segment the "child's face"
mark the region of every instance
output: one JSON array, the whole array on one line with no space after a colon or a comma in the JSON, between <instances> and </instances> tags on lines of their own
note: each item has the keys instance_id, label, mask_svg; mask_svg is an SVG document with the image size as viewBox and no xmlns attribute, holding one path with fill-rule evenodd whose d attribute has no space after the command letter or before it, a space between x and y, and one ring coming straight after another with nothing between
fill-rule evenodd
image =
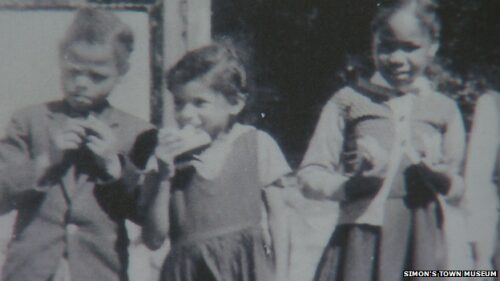
<instances>
[{"instance_id":1,"label":"child's face","mask_svg":"<svg viewBox=\"0 0 500 281\"><path fill-rule=\"evenodd\" d=\"M181 127L188 125L194 126L195 128L203 130L209 134L214 139L230 127L232 118L236 116L242 109L244 105L243 99L233 104L226 99L223 94L219 93L208 87L202 82L198 80L194 80L182 86L174 91L174 95L176 114L176 119Z\"/></svg>"},{"instance_id":2,"label":"child's face","mask_svg":"<svg viewBox=\"0 0 500 281\"><path fill-rule=\"evenodd\" d=\"M66 100L73 109L83 112L89 111L101 104L105 101L118 81L120 76L116 66L112 48L103 44L90 44L82 42L78 42L70 46L63 55L61 60L62 78L62 86Z\"/></svg>"},{"instance_id":3,"label":"child's face","mask_svg":"<svg viewBox=\"0 0 500 281\"><path fill-rule=\"evenodd\" d=\"M429 33L425 31L414 16L407 12L398 12L390 17L387 22L386 26L380 27L374 35L373 54L376 66L378 70L387 81L393 86L397 88L403 88L413 83L416 77L420 76L434 56L437 50L438 44L433 41Z\"/></svg>"}]
</instances>

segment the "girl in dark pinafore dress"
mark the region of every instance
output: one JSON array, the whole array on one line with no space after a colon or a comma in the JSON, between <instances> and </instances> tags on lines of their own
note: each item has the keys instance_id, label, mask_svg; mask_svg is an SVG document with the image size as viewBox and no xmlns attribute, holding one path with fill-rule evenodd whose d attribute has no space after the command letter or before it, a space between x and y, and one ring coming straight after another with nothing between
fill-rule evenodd
<instances>
[{"instance_id":1,"label":"girl in dark pinafore dress","mask_svg":"<svg viewBox=\"0 0 500 281\"><path fill-rule=\"evenodd\" d=\"M152 192L146 212L145 240L153 249L161 243L169 230L172 248L164 264L161 281L258 281L285 280L286 265L287 261L285 223L279 212L284 210L281 198L283 190L280 186L281 178L290 172L290 168L274 140L267 134L251 126L241 124L235 121L247 102L245 73L233 51L220 45L211 45L189 53L168 72L167 79L168 87L174 95L177 120L181 128L194 127L193 138L207 132L211 140L207 147L185 157L186 140L179 136L179 129L161 129L154 157L149 164L156 166L160 172L146 178L145 188ZM266 247L268 234L263 225L263 211L267 206L269 226L274 252L276 273L273 269L272 251ZM179 164L179 158L184 158L183 164Z\"/></svg>"},{"instance_id":2,"label":"girl in dark pinafore dress","mask_svg":"<svg viewBox=\"0 0 500 281\"><path fill-rule=\"evenodd\" d=\"M368 81L361 79L356 83L337 92L325 106L302 163L299 175L306 195L339 201L340 209L338 223L331 239L324 252L315 276L315 281L396 281L405 279L402 271L415 269L430 270L445 269L447 265L444 235L444 211L445 201L460 197L463 190L463 183L460 175L465 139L461 115L455 103L447 97L434 91L431 83L423 74L438 49L439 25L430 2L426 0L401 0L393 6L385 7L380 11L373 24L373 55L376 71Z\"/></svg>"}]
</instances>

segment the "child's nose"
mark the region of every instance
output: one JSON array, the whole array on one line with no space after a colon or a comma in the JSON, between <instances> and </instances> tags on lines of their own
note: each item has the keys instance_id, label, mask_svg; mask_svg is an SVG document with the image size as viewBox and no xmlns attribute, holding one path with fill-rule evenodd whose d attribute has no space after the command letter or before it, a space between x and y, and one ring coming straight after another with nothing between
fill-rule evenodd
<instances>
[{"instance_id":1,"label":"child's nose","mask_svg":"<svg viewBox=\"0 0 500 281\"><path fill-rule=\"evenodd\" d=\"M404 51L400 50L398 50L390 54L389 59L390 63L397 64L404 64L405 58L405 56Z\"/></svg>"},{"instance_id":2,"label":"child's nose","mask_svg":"<svg viewBox=\"0 0 500 281\"><path fill-rule=\"evenodd\" d=\"M82 75L77 75L74 80L77 87L84 88L88 87L91 83L91 79L86 75L80 74Z\"/></svg>"}]
</instances>

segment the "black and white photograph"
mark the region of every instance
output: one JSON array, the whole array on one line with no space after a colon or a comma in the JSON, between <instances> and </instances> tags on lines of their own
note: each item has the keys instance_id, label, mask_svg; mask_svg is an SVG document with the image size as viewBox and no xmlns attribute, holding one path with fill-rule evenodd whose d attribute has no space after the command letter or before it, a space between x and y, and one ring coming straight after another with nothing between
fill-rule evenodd
<instances>
[{"instance_id":1,"label":"black and white photograph","mask_svg":"<svg viewBox=\"0 0 500 281\"><path fill-rule=\"evenodd\" d=\"M311 281L500 280L500 46L500 2L496 0L290 0L0 0L0 281Z\"/></svg>"}]
</instances>

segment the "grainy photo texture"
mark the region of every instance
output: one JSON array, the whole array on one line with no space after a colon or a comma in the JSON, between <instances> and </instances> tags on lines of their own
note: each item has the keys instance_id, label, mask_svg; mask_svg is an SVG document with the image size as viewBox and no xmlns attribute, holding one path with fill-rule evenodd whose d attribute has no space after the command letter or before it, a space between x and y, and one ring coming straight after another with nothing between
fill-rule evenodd
<instances>
[{"instance_id":1,"label":"grainy photo texture","mask_svg":"<svg viewBox=\"0 0 500 281\"><path fill-rule=\"evenodd\" d=\"M111 281L395 281L434 278L441 280L500 280L499 176L500 172L500 3L496 0L329 0L297 1L147 0L137 1L63 0L0 0L0 281Z\"/></svg>"}]
</instances>

